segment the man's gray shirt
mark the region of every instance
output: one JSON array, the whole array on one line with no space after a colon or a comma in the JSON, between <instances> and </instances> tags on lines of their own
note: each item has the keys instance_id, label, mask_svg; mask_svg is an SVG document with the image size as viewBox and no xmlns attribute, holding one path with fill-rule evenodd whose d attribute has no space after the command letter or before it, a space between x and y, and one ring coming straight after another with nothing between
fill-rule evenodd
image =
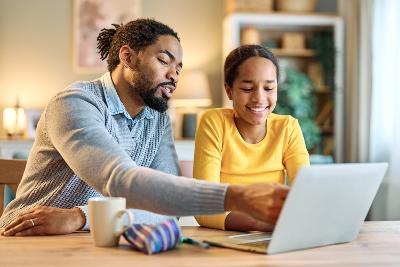
<instances>
[{"instance_id":1,"label":"man's gray shirt","mask_svg":"<svg viewBox=\"0 0 400 267\"><path fill-rule=\"evenodd\" d=\"M128 208L135 208L135 223L154 223L166 217L154 213L179 216L224 213L224 199L227 186L174 176L179 172L170 123L168 115L146 107L135 117L131 118L117 94L109 72L95 81L74 83L54 97L49 103L38 124L37 136L29 157L24 175L17 192L17 198L8 205L0 219L0 227L6 226L22 212L37 205L65 208L80 207L87 216L86 205L89 198L97 196L115 196L126 197Z\"/></svg>"}]
</instances>

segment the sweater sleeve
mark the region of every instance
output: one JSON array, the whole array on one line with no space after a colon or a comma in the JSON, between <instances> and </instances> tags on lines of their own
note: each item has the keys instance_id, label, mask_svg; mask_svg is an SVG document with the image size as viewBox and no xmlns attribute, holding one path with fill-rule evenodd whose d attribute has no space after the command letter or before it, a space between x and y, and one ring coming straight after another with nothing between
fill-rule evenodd
<instances>
[{"instance_id":1,"label":"sweater sleeve","mask_svg":"<svg viewBox=\"0 0 400 267\"><path fill-rule=\"evenodd\" d=\"M169 119L165 129L159 148L155 157L153 161L150 166L150 168L174 175L180 175L177 156L172 136L171 125ZM130 212L134 215L135 223L141 223L154 224L159 222L168 218L168 217L158 214L142 210L134 209L130 209ZM90 230L89 225L88 206L76 206L81 210L85 217L85 223L81 230Z\"/></svg>"},{"instance_id":2,"label":"sweater sleeve","mask_svg":"<svg viewBox=\"0 0 400 267\"><path fill-rule=\"evenodd\" d=\"M291 119L288 126L289 130L288 144L283 156L283 160L289 179L291 185L294 180L297 173L302 166L306 166L310 165L308 151L307 151L304 139L298 120L291 117Z\"/></svg>"},{"instance_id":3,"label":"sweater sleeve","mask_svg":"<svg viewBox=\"0 0 400 267\"><path fill-rule=\"evenodd\" d=\"M188 216L202 214L216 214L224 211L224 201L227 185L209 183L172 175L143 167L138 167L112 137L105 127L106 111L101 105L100 100L93 96L80 90L69 90L61 93L51 100L44 115L48 138L74 173L99 192L106 196L126 197L127 207L141 209L161 214L183 216Z\"/></svg>"},{"instance_id":4,"label":"sweater sleeve","mask_svg":"<svg viewBox=\"0 0 400 267\"><path fill-rule=\"evenodd\" d=\"M220 183L220 177L222 154L223 124L223 119L218 113L216 109L205 112L200 122L196 134L195 147L194 164L193 175L195 178L211 182ZM198 223L202 226L225 230L225 221L227 213L209 216L197 216L195 217Z\"/></svg>"}]
</instances>

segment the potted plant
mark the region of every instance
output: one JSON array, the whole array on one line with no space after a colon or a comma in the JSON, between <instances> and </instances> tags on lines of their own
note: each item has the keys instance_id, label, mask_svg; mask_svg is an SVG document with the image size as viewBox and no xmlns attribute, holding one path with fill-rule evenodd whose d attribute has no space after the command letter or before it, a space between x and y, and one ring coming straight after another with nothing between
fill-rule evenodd
<instances>
[{"instance_id":1,"label":"potted plant","mask_svg":"<svg viewBox=\"0 0 400 267\"><path fill-rule=\"evenodd\" d=\"M278 103L275 110L277 114L293 115L298 120L304 136L307 149L310 150L320 143L321 139L321 133L315 121L316 112L317 112L315 91L316 89L312 81L303 73L291 67L285 67L282 72L281 80L279 84L278 95Z\"/></svg>"}]
</instances>

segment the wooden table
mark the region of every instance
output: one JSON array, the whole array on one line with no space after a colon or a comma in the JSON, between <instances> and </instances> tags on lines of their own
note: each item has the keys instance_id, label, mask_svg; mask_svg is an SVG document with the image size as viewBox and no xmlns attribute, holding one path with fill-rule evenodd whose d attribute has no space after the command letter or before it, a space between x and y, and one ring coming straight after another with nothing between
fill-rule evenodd
<instances>
[{"instance_id":1,"label":"wooden table","mask_svg":"<svg viewBox=\"0 0 400 267\"><path fill-rule=\"evenodd\" d=\"M120 247L110 248L101 248L93 246L91 236L87 233L77 233L61 236L29 237L0 237L0 267L29 266L54 266L58 267L67 266L106 266L110 267L125 266L172 266L176 267L187 266L227 266L231 267L240 266L400 266L400 222L366 222L363 227L358 239L350 243L287 253L272 255L263 255L221 248L202 249L198 247L185 244L170 252L149 256L131 250L127 243L121 241ZM232 234L232 232L226 232L194 227L184 227L184 234L191 237L199 237L209 235L217 235Z\"/></svg>"}]
</instances>

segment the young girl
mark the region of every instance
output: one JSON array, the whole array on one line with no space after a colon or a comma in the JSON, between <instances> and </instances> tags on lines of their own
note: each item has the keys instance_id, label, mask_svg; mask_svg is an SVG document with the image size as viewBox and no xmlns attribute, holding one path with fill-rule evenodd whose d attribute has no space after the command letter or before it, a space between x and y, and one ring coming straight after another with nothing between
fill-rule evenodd
<instances>
[{"instance_id":1,"label":"young girl","mask_svg":"<svg viewBox=\"0 0 400 267\"><path fill-rule=\"evenodd\" d=\"M287 175L291 184L300 166L309 165L309 157L298 121L289 115L279 115L272 113L276 105L279 74L277 59L267 48L256 45L244 45L232 51L226 59L224 67L224 84L227 95L233 103L233 109L229 108L212 109L204 113L196 135L194 165L194 177L213 182L235 184L245 184L265 182L285 184L285 175ZM235 212L211 216L201 216L195 217L201 226L221 229L245 231L272 231L273 225L256 220L242 213ZM283 201L276 197L275 201Z\"/></svg>"}]
</instances>

